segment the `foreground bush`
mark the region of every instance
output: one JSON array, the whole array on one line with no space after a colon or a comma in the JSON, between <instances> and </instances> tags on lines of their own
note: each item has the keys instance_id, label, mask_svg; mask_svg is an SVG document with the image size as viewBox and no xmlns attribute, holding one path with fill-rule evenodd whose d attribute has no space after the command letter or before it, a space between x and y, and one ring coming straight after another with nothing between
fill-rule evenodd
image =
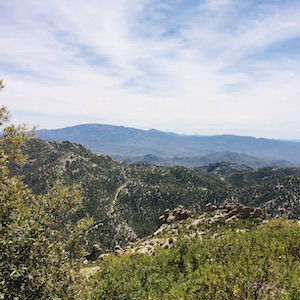
<instances>
[{"instance_id":1,"label":"foreground bush","mask_svg":"<svg viewBox=\"0 0 300 300\"><path fill-rule=\"evenodd\" d=\"M78 191L57 184L53 187L43 196L36 196L16 177L10 177L8 166L12 164L18 164L23 163L25 159L20 148L33 135L23 126L17 126L9 125L1 129L2 135L0 139L0 299L73 299L77 294L74 283L79 271L79 260L82 256L83 249L81 240L87 228L92 223L89 218L81 220L75 224L69 221L71 216L80 208L81 198ZM6 107L0 107L0 127L11 119ZM0 90L3 86L0 80Z\"/></svg>"},{"instance_id":2,"label":"foreground bush","mask_svg":"<svg viewBox=\"0 0 300 300\"><path fill-rule=\"evenodd\" d=\"M244 233L230 232L215 238L207 238L203 240L182 240L172 249L157 249L153 255L142 255L128 254L120 257L110 256L104 259L100 264L100 270L89 283L90 290L86 297L90 299L295 299L299 299L300 283L300 262L299 258L300 248L300 227L294 223L279 219L272 221L268 224Z\"/></svg>"}]
</instances>

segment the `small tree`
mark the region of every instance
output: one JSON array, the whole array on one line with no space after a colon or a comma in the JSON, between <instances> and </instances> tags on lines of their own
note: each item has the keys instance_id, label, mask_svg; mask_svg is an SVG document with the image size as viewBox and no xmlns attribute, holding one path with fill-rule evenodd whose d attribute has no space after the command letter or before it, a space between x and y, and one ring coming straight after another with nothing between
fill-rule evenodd
<instances>
[{"instance_id":1,"label":"small tree","mask_svg":"<svg viewBox=\"0 0 300 300\"><path fill-rule=\"evenodd\" d=\"M24 126L17 126L11 125L4 127L6 123L10 121L10 115L6 107L2 106L0 110L0 126L3 133L0 139L0 299L73 299L76 294L75 282L79 271L79 262L83 252L83 245L82 240L86 230L91 224L92 220L88 217L79 221L75 224L70 221L70 215L74 214L80 207L82 200L79 191L65 187L58 183L44 195L35 195L16 177L9 177L8 164L13 163L23 164L25 160L20 147L32 137L32 132ZM0 90L4 87L0 80Z\"/></svg>"}]
</instances>

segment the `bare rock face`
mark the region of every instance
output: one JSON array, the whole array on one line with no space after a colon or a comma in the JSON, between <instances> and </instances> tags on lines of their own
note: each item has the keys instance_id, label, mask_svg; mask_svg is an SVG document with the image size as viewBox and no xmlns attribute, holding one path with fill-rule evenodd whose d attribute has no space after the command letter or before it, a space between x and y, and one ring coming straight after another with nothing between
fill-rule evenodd
<instances>
[{"instance_id":1,"label":"bare rock face","mask_svg":"<svg viewBox=\"0 0 300 300\"><path fill-rule=\"evenodd\" d=\"M98 244L94 244L96 245L93 245L91 250L90 255L89 253L86 257L85 255L85 259L93 261L99 258L99 257L103 252L103 251L99 245Z\"/></svg>"},{"instance_id":2,"label":"bare rock face","mask_svg":"<svg viewBox=\"0 0 300 300\"><path fill-rule=\"evenodd\" d=\"M164 215L160 216L158 222L158 226L160 227L161 225L166 223L169 224L177 221L184 220L192 216L192 212L188 210L184 209L185 208L181 205L180 205L171 212L169 209L165 210Z\"/></svg>"}]
</instances>

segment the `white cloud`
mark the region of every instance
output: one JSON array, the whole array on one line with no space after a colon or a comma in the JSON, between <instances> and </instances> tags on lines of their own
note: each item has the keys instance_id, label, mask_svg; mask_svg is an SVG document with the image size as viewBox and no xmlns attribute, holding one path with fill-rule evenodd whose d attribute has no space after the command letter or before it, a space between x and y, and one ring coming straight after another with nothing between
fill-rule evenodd
<instances>
[{"instance_id":1,"label":"white cloud","mask_svg":"<svg viewBox=\"0 0 300 300\"><path fill-rule=\"evenodd\" d=\"M205 5L188 4L181 2L141 0L95 1L42 1L33 0L22 2L12 0L1 5L5 15L0 21L0 73L6 83L6 90L1 95L2 100L20 118L15 121L39 124L43 127L60 127L85 122L106 123L144 128L155 128L183 133L222 133L249 134L257 136L298 138L300 125L298 116L300 112L298 103L300 72L298 53L289 51L290 42L299 38L300 26L300 6L296 3L289 5L277 1L277 5L252 6L250 1L243 2L224 0L206 1ZM276 51L278 45L284 47L285 52ZM21 120L22 110L25 120ZM55 125L51 120L51 115L55 120Z\"/></svg>"}]
</instances>

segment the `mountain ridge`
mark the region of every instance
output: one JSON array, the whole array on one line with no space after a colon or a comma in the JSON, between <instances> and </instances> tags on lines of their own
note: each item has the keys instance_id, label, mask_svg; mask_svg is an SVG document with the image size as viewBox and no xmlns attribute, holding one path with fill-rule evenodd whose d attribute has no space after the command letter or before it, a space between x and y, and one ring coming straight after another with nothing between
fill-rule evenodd
<instances>
[{"instance_id":1,"label":"mountain ridge","mask_svg":"<svg viewBox=\"0 0 300 300\"><path fill-rule=\"evenodd\" d=\"M67 140L81 143L95 153L113 155L143 155L152 154L164 157L169 156L202 156L211 154L217 152L236 152L270 160L286 160L296 165L300 165L300 143L270 139L231 135L206 136L186 135L182 135L171 133L167 133L153 129L149 130L138 129L120 126L97 124L82 124L75 126L52 130L36 130L36 136L42 139L60 141Z\"/></svg>"}]
</instances>

